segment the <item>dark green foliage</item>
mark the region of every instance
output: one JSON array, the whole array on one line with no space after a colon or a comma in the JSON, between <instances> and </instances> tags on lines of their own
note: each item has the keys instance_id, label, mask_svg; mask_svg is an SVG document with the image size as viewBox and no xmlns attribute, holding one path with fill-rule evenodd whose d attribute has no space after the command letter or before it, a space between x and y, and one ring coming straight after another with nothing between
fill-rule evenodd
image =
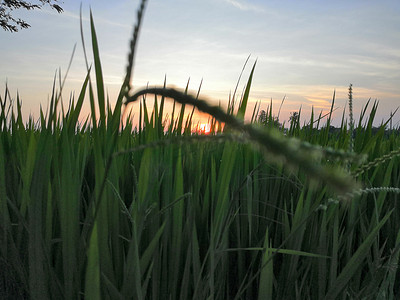
<instances>
[{"instance_id":1,"label":"dark green foliage","mask_svg":"<svg viewBox=\"0 0 400 300\"><path fill-rule=\"evenodd\" d=\"M233 133L221 135L201 136L189 134L180 135L174 126L170 131L164 127L159 103L150 115L142 110L146 123L142 130L135 133L129 125L116 131L111 125L104 127L73 126L80 108L80 101L68 111L62 122L56 118L56 102L38 130L30 123L23 125L20 115L9 108L9 97L2 100L0 164L1 226L1 259L8 267L3 270L3 291L9 295L46 295L50 298L75 298L85 294L87 298L180 298L255 298L266 294L274 298L334 298L338 295L355 298L367 295L397 297L398 271L393 267L398 261L400 218L397 208L398 188L399 182L398 135L386 135L383 130L369 136L375 142L357 146L368 130L355 128L355 149L368 155L368 163L358 168L354 161L353 173L363 185L363 189L344 196L336 195L321 186L311 185L303 170L269 163L265 156L248 143L247 139ZM330 155L333 162L347 166L343 160L348 146L347 131L328 132L328 139L323 127L311 135L306 125L296 135L324 147L324 155ZM108 111L108 123L120 113ZM85 81L81 94L89 87ZM36 280L46 284L39 286Z\"/></svg>"}]
</instances>

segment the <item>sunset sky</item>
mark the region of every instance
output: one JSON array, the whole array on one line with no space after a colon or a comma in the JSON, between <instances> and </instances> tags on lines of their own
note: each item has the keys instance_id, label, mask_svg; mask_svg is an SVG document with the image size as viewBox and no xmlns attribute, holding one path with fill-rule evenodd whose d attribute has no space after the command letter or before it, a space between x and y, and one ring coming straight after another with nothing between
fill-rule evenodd
<instances>
[{"instance_id":1,"label":"sunset sky","mask_svg":"<svg viewBox=\"0 0 400 300\"><path fill-rule=\"evenodd\" d=\"M203 78L203 83L200 95L216 104L220 102L225 105L230 93L234 88L247 57L251 55L239 87L241 92L253 64L257 60L250 97L249 112L257 101L261 101L261 108L265 109L272 98L274 114L277 114L282 98L287 96L280 115L281 122L287 120L291 111L297 111L301 106L304 119L309 118L312 106L318 114L329 109L334 90L336 90L336 123L339 123L347 98L348 84L353 83L355 114L357 120L361 109L369 98L379 100L377 124L386 119L400 104L400 1L337 0L333 1L306 0L302 1L228 0L148 0L136 55L133 79L134 87L162 85L166 75L168 85L184 88L190 76L190 90L195 94ZM18 91L22 100L25 119L30 113L37 119L40 105L46 109L56 70L61 67L62 75L66 71L75 43L77 47L63 93L63 98L66 104L72 91L78 94L86 74L79 24L80 1L63 1L64 13L60 14L47 8L40 11L18 12L13 13L28 22L32 27L13 34L0 29L0 92L3 99L6 82L14 99ZM139 1L127 1L83 0L82 4L86 45L91 60L89 12L92 8L98 39L105 83L111 102L115 100L124 76L128 49ZM395 122L399 125L400 113L396 113ZM89 112L86 105L84 114Z\"/></svg>"}]
</instances>

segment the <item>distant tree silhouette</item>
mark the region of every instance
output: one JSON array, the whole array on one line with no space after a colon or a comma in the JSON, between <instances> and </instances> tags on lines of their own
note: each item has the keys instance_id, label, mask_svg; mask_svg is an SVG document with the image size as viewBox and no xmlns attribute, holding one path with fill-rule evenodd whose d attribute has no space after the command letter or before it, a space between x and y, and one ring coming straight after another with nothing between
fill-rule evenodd
<instances>
[{"instance_id":1,"label":"distant tree silhouette","mask_svg":"<svg viewBox=\"0 0 400 300\"><path fill-rule=\"evenodd\" d=\"M259 122L265 125L267 121L267 115L265 110L261 110L260 114L259 112L258 120Z\"/></svg>"},{"instance_id":2,"label":"distant tree silhouette","mask_svg":"<svg viewBox=\"0 0 400 300\"><path fill-rule=\"evenodd\" d=\"M289 124L297 124L299 121L299 113L297 112L291 112L290 115L289 120Z\"/></svg>"},{"instance_id":3,"label":"distant tree silhouette","mask_svg":"<svg viewBox=\"0 0 400 300\"><path fill-rule=\"evenodd\" d=\"M49 5L53 9L54 9L59 13L63 12L63 9L57 4L58 0L39 0L34 4L30 2L22 0L2 0L0 4L0 26L6 31L14 32L18 32L18 26L21 29L30 27L30 25L23 20L13 17L12 14L13 11L19 9L24 9L28 10L41 9L45 5Z\"/></svg>"},{"instance_id":4,"label":"distant tree silhouette","mask_svg":"<svg viewBox=\"0 0 400 300\"><path fill-rule=\"evenodd\" d=\"M263 125L266 126L275 127L279 129L282 128L283 125L279 122L279 118L277 117L268 115L266 111L265 110L261 110L258 116L258 122Z\"/></svg>"}]
</instances>

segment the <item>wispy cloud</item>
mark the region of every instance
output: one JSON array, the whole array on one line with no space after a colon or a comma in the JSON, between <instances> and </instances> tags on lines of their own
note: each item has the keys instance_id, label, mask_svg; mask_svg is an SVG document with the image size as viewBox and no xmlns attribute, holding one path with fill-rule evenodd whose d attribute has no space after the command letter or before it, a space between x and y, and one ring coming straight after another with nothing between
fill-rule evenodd
<instances>
[{"instance_id":1,"label":"wispy cloud","mask_svg":"<svg viewBox=\"0 0 400 300\"><path fill-rule=\"evenodd\" d=\"M54 16L57 16L57 18L62 18L69 19L80 20L81 17L79 13L69 10L64 10L62 14L60 14L50 9L45 9L44 8L43 13ZM96 24L101 24L110 25L114 27L118 27L130 29L133 27L133 22L132 20L132 24L128 24L115 21L108 19L97 17L95 13L94 14L94 19ZM85 23L90 21L89 15L89 11L86 9L82 11L82 19Z\"/></svg>"},{"instance_id":2,"label":"wispy cloud","mask_svg":"<svg viewBox=\"0 0 400 300\"><path fill-rule=\"evenodd\" d=\"M248 2L245 2L237 0L226 0L224 1L235 7L243 11L253 11L258 13L262 13L266 11L265 10L263 7L247 3Z\"/></svg>"}]
</instances>

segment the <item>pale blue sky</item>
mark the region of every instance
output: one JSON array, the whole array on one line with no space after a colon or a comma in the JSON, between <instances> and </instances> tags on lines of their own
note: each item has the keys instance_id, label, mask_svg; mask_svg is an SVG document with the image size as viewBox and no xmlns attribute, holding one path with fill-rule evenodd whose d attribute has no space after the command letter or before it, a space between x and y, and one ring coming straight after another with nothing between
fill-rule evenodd
<instances>
[{"instance_id":1,"label":"pale blue sky","mask_svg":"<svg viewBox=\"0 0 400 300\"><path fill-rule=\"evenodd\" d=\"M226 103L230 92L234 87L247 56L252 55L241 82L240 91L244 85L253 63L257 59L251 94L251 105L260 100L265 109L272 97L274 110L277 115L281 99L287 95L280 117L281 121L287 120L290 112L302 108L305 117L309 118L311 107L318 113L329 109L333 91L337 93L337 108L336 119L339 123L346 101L348 84L353 83L356 117L368 98L379 99L377 122L387 118L400 104L400 0L367 1L316 1L196 0L149 0L145 15L136 56L133 82L135 89L147 85L161 85L166 74L168 83L177 87L184 88L189 77L191 78L190 89L196 91L203 77L202 95L216 102ZM66 70L74 44L77 43L77 49L63 94L65 102L73 90L77 94L85 76L85 67L80 39L79 18L80 1L64 1L62 6L66 12L59 14L48 9L16 14L31 24L31 28L15 33L0 31L0 80L2 85L0 91L4 91L6 80L13 96L18 91L22 99L25 119L31 112L37 119L40 104L46 108L55 71L60 67L62 71ZM121 1L87 0L82 2L87 51L90 52L89 8L93 12L99 43L105 83L112 103L116 97L124 75L128 48L139 0Z\"/></svg>"}]
</instances>

